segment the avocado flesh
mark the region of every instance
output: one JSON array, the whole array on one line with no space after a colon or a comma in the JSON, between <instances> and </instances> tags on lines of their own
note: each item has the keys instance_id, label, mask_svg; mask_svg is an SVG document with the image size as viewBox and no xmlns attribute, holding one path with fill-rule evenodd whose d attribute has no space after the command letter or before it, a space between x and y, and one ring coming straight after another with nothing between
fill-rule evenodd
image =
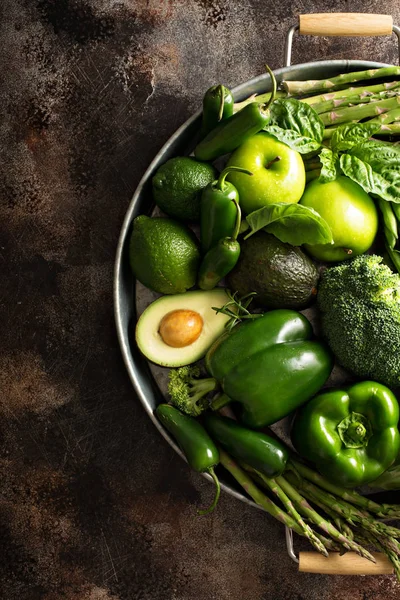
<instances>
[{"instance_id":1,"label":"avocado flesh","mask_svg":"<svg viewBox=\"0 0 400 600\"><path fill-rule=\"evenodd\" d=\"M319 272L312 260L299 248L280 241L274 236L263 231L259 231L241 243L241 255L236 266L227 277L227 286L233 292L237 291L240 296L253 292L257 292L253 302L264 309L275 308L289 308L297 310L303 309L310 305L315 298L319 276Z\"/></svg>"},{"instance_id":2,"label":"avocado flesh","mask_svg":"<svg viewBox=\"0 0 400 600\"><path fill-rule=\"evenodd\" d=\"M136 343L139 349L146 358L156 364L167 367L177 367L191 364L202 358L213 343L224 331L225 325L230 317L216 312L211 307L222 307L229 299L224 288L217 288L210 291L197 290L175 295L162 296L147 307L138 320L136 327ZM180 348L172 347L165 343L159 333L159 326L164 316L173 311L181 309L191 310L200 314L203 320L203 328L198 338L192 344Z\"/></svg>"}]
</instances>

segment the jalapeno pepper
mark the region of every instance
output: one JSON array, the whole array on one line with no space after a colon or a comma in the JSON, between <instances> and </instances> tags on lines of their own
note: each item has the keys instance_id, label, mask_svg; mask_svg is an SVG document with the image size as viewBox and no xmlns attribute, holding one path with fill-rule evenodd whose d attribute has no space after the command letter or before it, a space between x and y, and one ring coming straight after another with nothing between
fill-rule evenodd
<instances>
[{"instance_id":1,"label":"jalapeno pepper","mask_svg":"<svg viewBox=\"0 0 400 600\"><path fill-rule=\"evenodd\" d=\"M271 77L273 85L273 89L269 100L266 104L262 104L255 102L250 103L237 113L221 122L195 147L194 154L197 160L209 161L231 152L237 148L248 139L263 129L270 122L270 114L269 107L275 98L276 90L276 80L271 70L267 67Z\"/></svg>"},{"instance_id":2,"label":"jalapeno pepper","mask_svg":"<svg viewBox=\"0 0 400 600\"><path fill-rule=\"evenodd\" d=\"M236 458L240 459L246 463L269 477L276 477L284 472L289 456L288 451L282 443L275 439L264 433L248 429L242 426L232 419L214 414L210 413L205 413L205 424L206 428L212 437L230 454Z\"/></svg>"},{"instance_id":3,"label":"jalapeno pepper","mask_svg":"<svg viewBox=\"0 0 400 600\"><path fill-rule=\"evenodd\" d=\"M220 484L218 479L214 472L214 468L219 462L219 451L207 432L201 424L192 417L182 414L179 410L172 406L167 404L159 404L155 412L160 421L164 426L172 435L177 442L185 456L191 468L198 472L203 473L205 472L210 474L215 484L215 493L214 500L208 508L198 511L202 515L213 511L218 502L220 491Z\"/></svg>"},{"instance_id":4,"label":"jalapeno pepper","mask_svg":"<svg viewBox=\"0 0 400 600\"><path fill-rule=\"evenodd\" d=\"M223 85L217 85L209 88L206 92L203 99L203 103L202 124L200 134L202 139L221 121L233 115L234 100L231 91Z\"/></svg>"},{"instance_id":5,"label":"jalapeno pepper","mask_svg":"<svg viewBox=\"0 0 400 600\"><path fill-rule=\"evenodd\" d=\"M223 238L231 236L235 228L237 216L237 210L232 200L239 204L239 195L235 186L225 180L226 176L233 171L238 171L252 176L252 172L236 167L228 167L221 172L219 179L209 184L203 189L201 199L201 225L200 229L201 249L204 254L214 246Z\"/></svg>"},{"instance_id":6,"label":"jalapeno pepper","mask_svg":"<svg viewBox=\"0 0 400 600\"><path fill-rule=\"evenodd\" d=\"M236 206L236 218L235 229L232 236L223 238L213 247L207 252L202 261L200 266L198 278L198 286L203 290L212 290L219 282L225 276L235 267L240 255L240 245L237 239L239 233L241 221L241 212L239 204L234 200L230 200Z\"/></svg>"}]
</instances>

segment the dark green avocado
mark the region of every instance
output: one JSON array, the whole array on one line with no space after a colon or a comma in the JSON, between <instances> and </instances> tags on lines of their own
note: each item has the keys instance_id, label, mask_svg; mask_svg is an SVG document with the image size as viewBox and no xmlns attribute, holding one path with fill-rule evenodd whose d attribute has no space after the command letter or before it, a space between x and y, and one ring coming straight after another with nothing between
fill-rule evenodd
<instances>
[{"instance_id":1,"label":"dark green avocado","mask_svg":"<svg viewBox=\"0 0 400 600\"><path fill-rule=\"evenodd\" d=\"M303 309L310 305L316 297L319 272L313 261L299 248L280 241L274 236L263 231L260 231L241 243L241 253L240 258L236 266L227 277L228 286L232 292L237 291L240 296L253 292L257 294L254 299L254 303L264 309L275 308L289 308L299 310Z\"/></svg>"}]
</instances>

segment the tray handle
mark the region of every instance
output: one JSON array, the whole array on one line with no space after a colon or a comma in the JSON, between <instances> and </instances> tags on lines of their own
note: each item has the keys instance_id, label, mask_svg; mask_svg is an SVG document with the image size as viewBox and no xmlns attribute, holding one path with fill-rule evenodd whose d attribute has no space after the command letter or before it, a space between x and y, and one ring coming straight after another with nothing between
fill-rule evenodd
<instances>
[{"instance_id":1,"label":"tray handle","mask_svg":"<svg viewBox=\"0 0 400 600\"><path fill-rule=\"evenodd\" d=\"M289 30L286 38L284 62L286 66L290 66L293 38L295 32L299 31L300 35L329 36L375 36L390 35L393 33L397 36L399 45L399 63L400 61L400 28L393 24L392 16L388 15L361 13L316 13L310 14L299 15L299 24L295 25Z\"/></svg>"},{"instance_id":2,"label":"tray handle","mask_svg":"<svg viewBox=\"0 0 400 600\"><path fill-rule=\"evenodd\" d=\"M377 562L375 563L361 557L357 553L349 552L343 555L336 552L331 552L327 558L316 552L299 552L299 571L303 572L336 575L380 575L393 573L393 566L387 557L381 553L372 553Z\"/></svg>"}]
</instances>

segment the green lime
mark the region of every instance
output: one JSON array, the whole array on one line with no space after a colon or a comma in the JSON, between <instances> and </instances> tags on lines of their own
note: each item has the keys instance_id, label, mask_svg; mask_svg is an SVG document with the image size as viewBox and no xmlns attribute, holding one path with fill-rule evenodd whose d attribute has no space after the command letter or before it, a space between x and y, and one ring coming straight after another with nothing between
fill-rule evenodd
<instances>
[{"instance_id":1,"label":"green lime","mask_svg":"<svg viewBox=\"0 0 400 600\"><path fill-rule=\"evenodd\" d=\"M130 242L130 263L134 274L141 283L154 291L164 294L170 294L181 293L195 285L200 257L197 240L192 231L182 224L167 218L151 218L140 214L134 221Z\"/></svg>"},{"instance_id":2,"label":"green lime","mask_svg":"<svg viewBox=\"0 0 400 600\"><path fill-rule=\"evenodd\" d=\"M201 193L204 187L217 178L217 173L213 166L207 163L198 161L189 157L177 157L169 160L159 168L152 179L153 191L153 196L157 205L168 215L184 221L198 221L200 218L200 213Z\"/></svg>"}]
</instances>

